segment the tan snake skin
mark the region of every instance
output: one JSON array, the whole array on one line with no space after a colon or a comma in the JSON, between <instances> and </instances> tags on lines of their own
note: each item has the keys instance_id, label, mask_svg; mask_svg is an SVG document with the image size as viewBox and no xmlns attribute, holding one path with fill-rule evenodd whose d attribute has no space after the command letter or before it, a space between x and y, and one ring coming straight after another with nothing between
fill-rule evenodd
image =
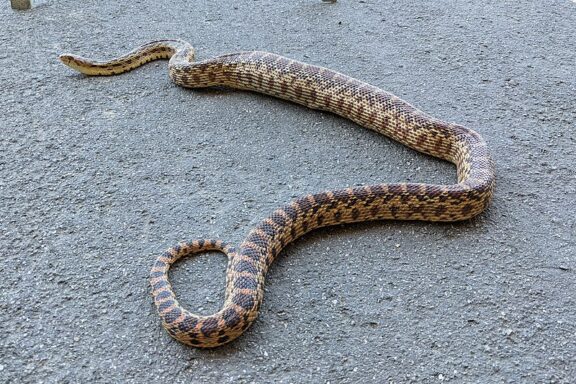
<instances>
[{"instance_id":1,"label":"tan snake skin","mask_svg":"<svg viewBox=\"0 0 576 384\"><path fill-rule=\"evenodd\" d=\"M456 221L469 219L483 211L492 199L495 178L491 159L485 142L476 132L465 127L433 118L393 95L373 86L328 69L303 63L270 53L254 51L229 54L194 63L194 50L188 43L178 40L160 40L145 45L116 59L104 62L93 61L67 54L59 57L65 64L87 75L110 75L123 73L152 60L170 58L169 75L177 85L193 88L220 86L255 91L291 101L315 109L329 111L349 119L364 127L377 131L416 150L454 163L457 167L458 183L450 185L417 184L413 183L379 184L323 192L304 196L276 210L251 231L237 250L221 241L201 240L178 244L157 258L150 275L153 297L164 326L171 336L186 344L197 347L214 347L227 343L242 334L256 320L263 297L265 276L275 258L287 244L313 229L336 224L386 219L440 221ZM169 266L181 257L209 250L221 251L228 256L226 292L223 308L212 316L201 316L191 313L179 305L168 279Z\"/></svg>"}]
</instances>

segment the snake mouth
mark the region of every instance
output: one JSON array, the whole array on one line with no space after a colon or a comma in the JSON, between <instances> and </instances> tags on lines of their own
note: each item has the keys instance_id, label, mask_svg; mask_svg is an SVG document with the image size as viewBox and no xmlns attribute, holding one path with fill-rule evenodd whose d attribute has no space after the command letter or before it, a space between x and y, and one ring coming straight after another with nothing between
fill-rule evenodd
<instances>
[{"instance_id":1,"label":"snake mouth","mask_svg":"<svg viewBox=\"0 0 576 384\"><path fill-rule=\"evenodd\" d=\"M72 60L72 56L68 54L62 54L58 57L60 61L61 61L65 64L67 64Z\"/></svg>"},{"instance_id":2,"label":"snake mouth","mask_svg":"<svg viewBox=\"0 0 576 384\"><path fill-rule=\"evenodd\" d=\"M62 54L57 58L63 63L68 66L75 68L86 61L81 58L81 57L71 54Z\"/></svg>"}]
</instances>

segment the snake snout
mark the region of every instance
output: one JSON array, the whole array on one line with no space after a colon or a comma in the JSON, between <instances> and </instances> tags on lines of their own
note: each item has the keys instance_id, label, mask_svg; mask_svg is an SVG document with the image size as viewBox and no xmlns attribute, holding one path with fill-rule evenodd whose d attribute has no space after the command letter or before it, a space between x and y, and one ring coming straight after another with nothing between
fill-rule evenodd
<instances>
[{"instance_id":1,"label":"snake snout","mask_svg":"<svg viewBox=\"0 0 576 384\"><path fill-rule=\"evenodd\" d=\"M69 54L63 54L58 56L59 60L64 64L70 67L74 68L74 64L75 58L73 55Z\"/></svg>"},{"instance_id":2,"label":"snake snout","mask_svg":"<svg viewBox=\"0 0 576 384\"><path fill-rule=\"evenodd\" d=\"M65 64L67 64L71 61L72 57L68 54L63 54L59 55L60 62L61 61Z\"/></svg>"},{"instance_id":3,"label":"snake snout","mask_svg":"<svg viewBox=\"0 0 576 384\"><path fill-rule=\"evenodd\" d=\"M85 59L79 56L71 54L59 54L59 59L62 63L71 68L77 71L88 75L93 74L93 66Z\"/></svg>"}]
</instances>

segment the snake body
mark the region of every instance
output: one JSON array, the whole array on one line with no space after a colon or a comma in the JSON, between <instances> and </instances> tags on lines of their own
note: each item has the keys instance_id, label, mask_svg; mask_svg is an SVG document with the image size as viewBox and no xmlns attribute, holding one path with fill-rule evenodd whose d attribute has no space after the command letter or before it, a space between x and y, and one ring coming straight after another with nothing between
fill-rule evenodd
<instances>
[{"instance_id":1,"label":"snake body","mask_svg":"<svg viewBox=\"0 0 576 384\"><path fill-rule=\"evenodd\" d=\"M326 68L303 63L270 53L257 51L234 53L194 62L194 50L188 43L178 40L158 40L144 45L116 59L100 62L68 54L59 57L65 64L87 75L113 75L128 71L154 59L169 59L169 75L176 84L191 88L221 86L258 92L294 102L311 108L332 112L385 135L416 150L454 163L457 168L458 183L450 185L441 185L410 183L376 184L306 195L276 210L252 229L239 247L235 248L219 240L197 240L181 243L169 249L156 259L150 274L153 298L165 328L171 336L186 344L197 347L214 347L227 343L241 335L256 320L263 298L265 277L271 264L285 246L304 234L317 228L338 224L387 219L449 222L469 219L483 211L491 201L495 179L492 162L485 142L478 133L468 128L431 117L395 96L376 87ZM181 307L169 283L168 272L170 265L181 257L209 250L225 253L228 257L225 305L216 313L209 316L198 316Z\"/></svg>"}]
</instances>

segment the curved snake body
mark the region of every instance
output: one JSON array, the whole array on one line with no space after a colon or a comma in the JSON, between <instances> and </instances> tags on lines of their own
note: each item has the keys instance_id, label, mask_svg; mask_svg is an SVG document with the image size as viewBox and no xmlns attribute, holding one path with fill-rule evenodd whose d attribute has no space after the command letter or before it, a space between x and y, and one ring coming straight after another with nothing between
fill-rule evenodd
<instances>
[{"instance_id":1,"label":"curved snake body","mask_svg":"<svg viewBox=\"0 0 576 384\"><path fill-rule=\"evenodd\" d=\"M459 182L451 185L439 185L412 183L376 184L306 195L276 210L251 231L237 250L221 241L203 240L181 243L162 254L154 263L150 276L153 297L164 326L169 334L183 343L197 347L215 347L237 338L257 317L263 297L265 275L275 258L287 244L313 229L337 224L386 219L435 221L456 221L469 219L483 211L491 200L495 180L492 162L485 142L475 131L459 125L442 121L425 114L397 97L376 87L328 69L303 63L270 53L257 51L234 53L194 63L194 50L188 43L178 40L160 40L145 45L116 59L103 62L93 61L74 55L63 55L59 58L69 66L88 75L112 75L126 72L152 60L170 58L169 75L176 84L191 88L221 86L258 92L284 99L312 108L332 112L385 135L416 150L455 163ZM168 279L169 266L181 257L208 250L220 251L228 256L226 295L222 309L211 316L198 316L181 307L176 298Z\"/></svg>"}]
</instances>

